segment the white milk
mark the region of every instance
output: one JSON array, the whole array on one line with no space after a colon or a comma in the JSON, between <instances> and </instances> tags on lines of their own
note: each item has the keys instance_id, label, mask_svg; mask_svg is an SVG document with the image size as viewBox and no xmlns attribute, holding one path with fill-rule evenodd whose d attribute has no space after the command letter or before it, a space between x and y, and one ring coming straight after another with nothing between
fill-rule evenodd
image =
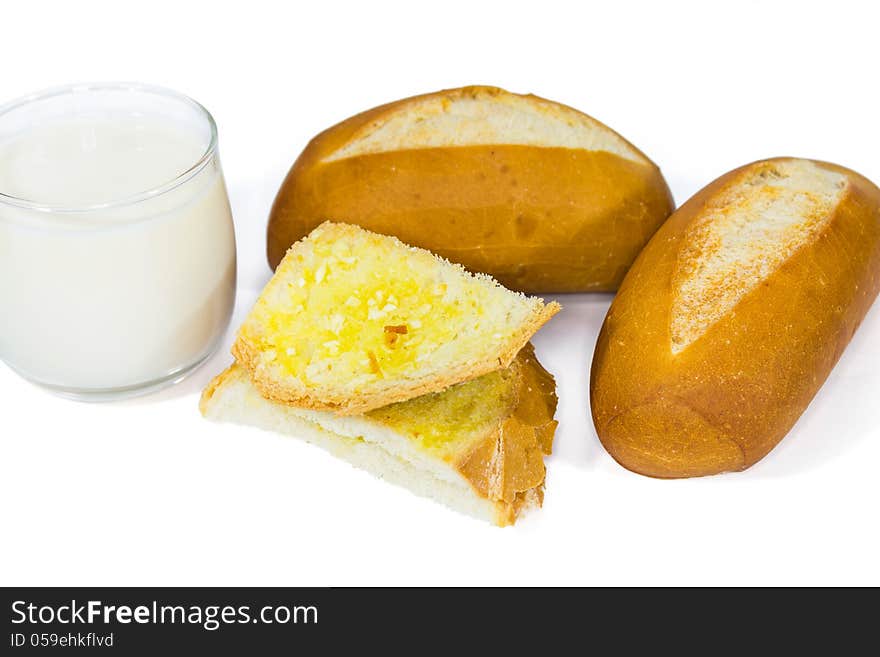
<instances>
[{"instance_id":1,"label":"white milk","mask_svg":"<svg viewBox=\"0 0 880 657\"><path fill-rule=\"evenodd\" d=\"M214 348L228 324L234 301L236 268L233 224L219 161L214 153L203 167L175 187L136 202L124 201L173 181L200 161L210 140L167 116L104 111L41 121L10 136L0 133L0 192L13 200L0 197L0 357L27 378L69 393L105 393L172 380L201 362ZM16 199L54 207L40 210Z\"/></svg>"}]
</instances>

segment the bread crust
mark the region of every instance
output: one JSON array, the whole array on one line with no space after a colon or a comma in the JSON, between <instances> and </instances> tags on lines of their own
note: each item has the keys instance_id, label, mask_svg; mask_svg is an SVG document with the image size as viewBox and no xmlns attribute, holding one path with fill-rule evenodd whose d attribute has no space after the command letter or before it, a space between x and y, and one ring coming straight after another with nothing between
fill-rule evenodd
<instances>
[{"instance_id":1,"label":"bread crust","mask_svg":"<svg viewBox=\"0 0 880 657\"><path fill-rule=\"evenodd\" d=\"M678 354L671 350L670 320L678 258L688 239L688 228L706 207L746 172L769 163L794 162L794 158L776 158L734 170L705 187L670 217L639 256L624 281L605 319L594 355L591 374L591 408L596 430L605 448L624 467L644 475L665 478L700 476L746 469L765 456L784 437L819 390L880 290L880 189L861 175L834 164L815 162L817 166L845 176L846 184L824 227L739 300L735 306Z\"/></svg>"},{"instance_id":2,"label":"bread crust","mask_svg":"<svg viewBox=\"0 0 880 657\"><path fill-rule=\"evenodd\" d=\"M546 472L543 456L551 454L553 437L558 423L553 419L557 403L554 379L541 365L535 356L532 344L527 344L514 362L519 368L519 382L516 401L509 415L467 453L458 457L455 467L470 483L479 494L494 501L499 513L499 525L512 524L526 495L532 492L538 495L537 506L541 506ZM501 521L508 518L510 523Z\"/></svg>"},{"instance_id":3,"label":"bread crust","mask_svg":"<svg viewBox=\"0 0 880 657\"><path fill-rule=\"evenodd\" d=\"M398 150L325 161L327 157L358 137L365 128L428 98L493 97L512 94L493 87L465 87L399 100L351 117L314 138L295 162L275 198L266 235L269 264L274 270L288 248L325 220L346 221L432 251L474 271L488 273L508 288L526 292L565 292L608 291L616 289L636 255L674 207L671 194L657 166L626 141L642 161L634 161L606 151L519 145L480 145ZM565 107L535 96L524 96L541 107Z\"/></svg>"}]
</instances>

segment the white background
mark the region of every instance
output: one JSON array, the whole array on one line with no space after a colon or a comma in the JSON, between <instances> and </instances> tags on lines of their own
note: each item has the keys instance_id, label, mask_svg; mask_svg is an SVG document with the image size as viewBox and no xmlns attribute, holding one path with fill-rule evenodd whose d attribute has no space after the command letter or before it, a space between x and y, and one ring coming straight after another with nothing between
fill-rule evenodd
<instances>
[{"instance_id":1,"label":"white background","mask_svg":"<svg viewBox=\"0 0 880 657\"><path fill-rule=\"evenodd\" d=\"M609 296L561 297L565 309L535 340L541 360L558 377L560 426L549 468L545 507L509 530L485 526L364 474L300 441L204 421L196 410L199 389L230 360L227 343L210 363L177 388L131 402L91 405L60 400L36 389L0 365L0 579L6 585L712 584L880 584L878 511L880 448L880 309L875 307L814 402L779 448L748 472L684 481L656 481L629 473L615 464L597 440L588 412L588 372L593 348ZM37 2L8 2L0 46L0 102L58 83L132 79L185 91L211 109L219 125L221 150L236 222L240 261L237 324L270 274L264 259L264 230L269 206L287 169L312 135L360 110L404 96L472 83L488 83L565 102L609 124L655 160L666 174L678 203L726 170L756 159L782 154L833 160L880 181L877 8L875 3L736 2L722 3L532 2L332 3Z\"/></svg>"}]
</instances>

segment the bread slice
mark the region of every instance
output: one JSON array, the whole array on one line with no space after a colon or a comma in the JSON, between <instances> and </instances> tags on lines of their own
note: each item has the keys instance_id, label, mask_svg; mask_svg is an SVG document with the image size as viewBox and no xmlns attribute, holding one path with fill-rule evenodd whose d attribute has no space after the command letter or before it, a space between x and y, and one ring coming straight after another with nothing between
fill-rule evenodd
<instances>
[{"instance_id":1,"label":"bread slice","mask_svg":"<svg viewBox=\"0 0 880 657\"><path fill-rule=\"evenodd\" d=\"M554 378L537 362L530 344L525 347L509 367L438 392L374 410L362 416L346 416L294 407L265 400L250 382L246 370L235 364L217 377L203 393L200 407L205 418L243 424L302 438L380 477L462 512L503 526L513 523L522 511L542 504L545 475L543 456L550 453L556 424L553 418L556 402Z\"/></svg>"},{"instance_id":2,"label":"bread slice","mask_svg":"<svg viewBox=\"0 0 880 657\"><path fill-rule=\"evenodd\" d=\"M475 275L426 251L405 245L395 238L376 234L354 226L325 222L291 248L240 329L232 351L264 397L308 408L353 415L436 391L507 366L532 335L558 310L560 305L508 291L486 275Z\"/></svg>"}]
</instances>

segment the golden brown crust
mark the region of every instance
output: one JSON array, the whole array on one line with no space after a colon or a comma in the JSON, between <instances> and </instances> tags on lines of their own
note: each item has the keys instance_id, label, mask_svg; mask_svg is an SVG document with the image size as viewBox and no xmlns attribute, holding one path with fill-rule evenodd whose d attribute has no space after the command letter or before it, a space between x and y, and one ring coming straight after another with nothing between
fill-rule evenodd
<instances>
[{"instance_id":1,"label":"golden brown crust","mask_svg":"<svg viewBox=\"0 0 880 657\"><path fill-rule=\"evenodd\" d=\"M557 405L556 384L553 375L546 370L537 359L532 343L528 343L518 355L518 359L523 362L523 391L513 414L523 422L535 428L537 438L545 455L552 454L552 444L558 422L554 418Z\"/></svg>"},{"instance_id":2,"label":"golden brown crust","mask_svg":"<svg viewBox=\"0 0 880 657\"><path fill-rule=\"evenodd\" d=\"M215 393L226 383L236 378L235 366L234 363L212 379L202 393L199 402L199 410L203 416L207 416L208 405L211 401Z\"/></svg>"},{"instance_id":3,"label":"golden brown crust","mask_svg":"<svg viewBox=\"0 0 880 657\"><path fill-rule=\"evenodd\" d=\"M693 221L744 170L765 165L757 162L715 180L674 213L635 261L608 313L597 344L591 374L592 412L597 432L605 448L623 466L641 474L665 478L699 476L747 468L762 458L784 437L828 376L880 289L880 190L865 178L842 167L821 162L816 165L845 176L847 184L827 223L755 288L747 292L734 307L679 353L671 352L670 318L677 261ZM792 158L778 158L769 162L790 162Z\"/></svg>"},{"instance_id":4,"label":"golden brown crust","mask_svg":"<svg viewBox=\"0 0 880 657\"><path fill-rule=\"evenodd\" d=\"M459 458L456 467L480 495L495 502L500 525L512 524L524 505L542 506L546 470L543 457L551 453L554 433L557 423L554 418L557 402L553 377L537 362L532 345L528 343L517 357L519 381L516 403L508 416L481 441Z\"/></svg>"},{"instance_id":5,"label":"golden brown crust","mask_svg":"<svg viewBox=\"0 0 880 657\"><path fill-rule=\"evenodd\" d=\"M645 161L634 161L606 151L521 145L484 145L398 150L324 161L326 157L357 137L365 127L402 108L431 97L453 97L483 93L503 95L504 90L482 87L466 87L399 100L352 117L316 136L296 161L278 192L269 220L267 243L270 266L276 267L289 246L325 220L347 221L380 233L395 235L405 242L428 249L474 271L487 272L508 288L529 292L567 292L615 290L640 249L673 209L671 194L658 168L633 147ZM560 107L557 103L529 95L536 104Z\"/></svg>"},{"instance_id":6,"label":"golden brown crust","mask_svg":"<svg viewBox=\"0 0 880 657\"><path fill-rule=\"evenodd\" d=\"M523 512L529 509L542 507L544 496L544 486L542 485L524 491L518 492L512 502L495 502L495 524L500 527L512 526Z\"/></svg>"}]
</instances>

